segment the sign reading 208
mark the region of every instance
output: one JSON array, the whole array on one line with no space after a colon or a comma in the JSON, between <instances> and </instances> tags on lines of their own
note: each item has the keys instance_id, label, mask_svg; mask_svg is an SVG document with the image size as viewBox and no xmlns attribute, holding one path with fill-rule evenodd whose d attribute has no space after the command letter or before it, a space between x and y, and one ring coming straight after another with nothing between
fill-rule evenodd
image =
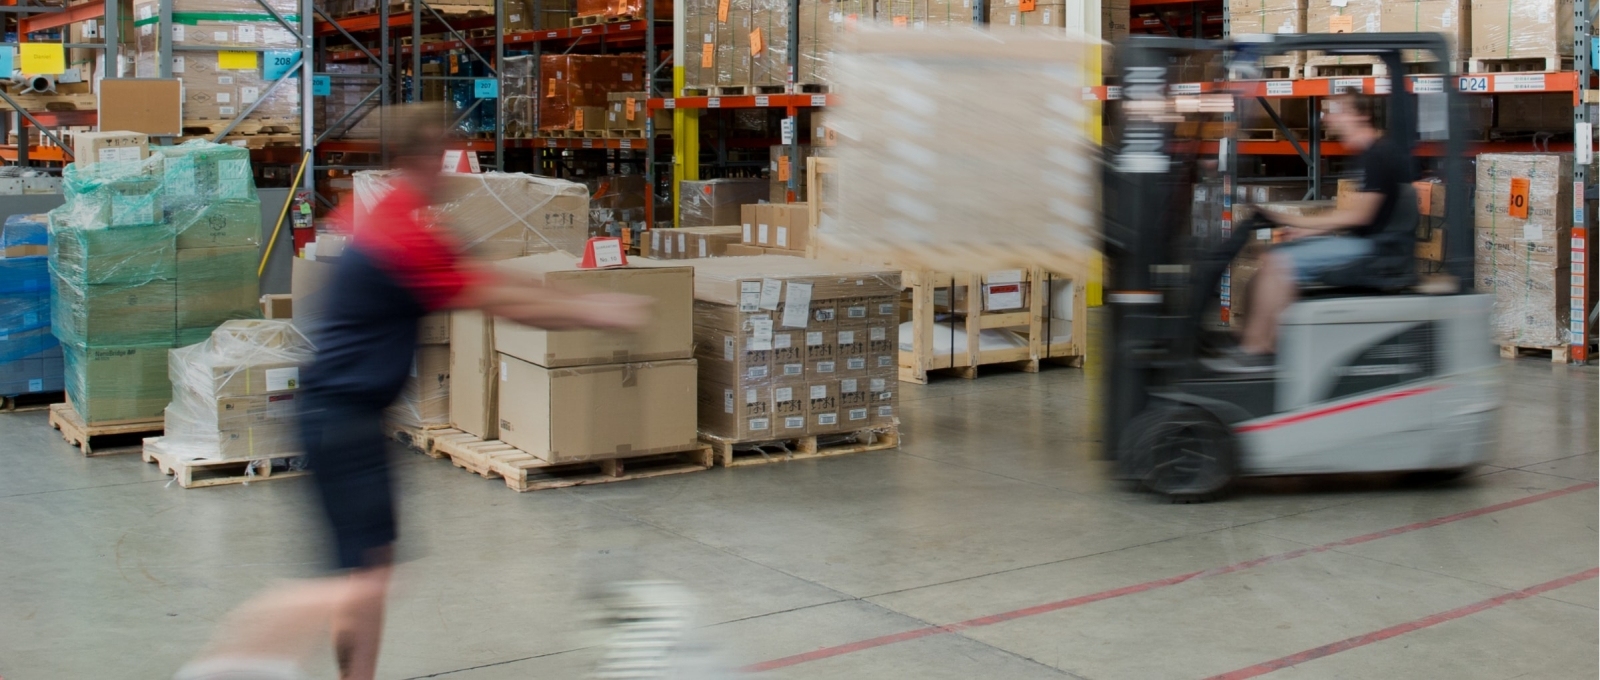
<instances>
[{"instance_id":1,"label":"sign reading 208","mask_svg":"<svg viewBox=\"0 0 1600 680\"><path fill-rule=\"evenodd\" d=\"M267 51L263 56L263 78L270 81L280 79L299 63L300 53L295 51Z\"/></svg>"}]
</instances>

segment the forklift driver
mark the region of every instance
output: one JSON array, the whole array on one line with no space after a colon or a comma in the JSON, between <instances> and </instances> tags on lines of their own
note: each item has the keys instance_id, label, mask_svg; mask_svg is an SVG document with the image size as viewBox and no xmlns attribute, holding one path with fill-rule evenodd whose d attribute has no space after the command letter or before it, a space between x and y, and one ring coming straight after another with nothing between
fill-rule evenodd
<instances>
[{"instance_id":1,"label":"forklift driver","mask_svg":"<svg viewBox=\"0 0 1600 680\"><path fill-rule=\"evenodd\" d=\"M1360 191L1348 197L1344 206L1325 213L1303 216L1261 209L1261 216L1282 227L1286 242L1268 251L1252 283L1251 302L1239 348L1215 362L1206 362L1216 370L1228 372L1261 372L1273 370L1280 315L1299 298L1300 289L1324 285L1323 274L1362 260L1373 255L1376 246L1370 237L1382 231L1393 213L1403 186L1414 180L1413 161L1404 146L1375 127L1373 118L1385 100L1366 94L1343 94L1331 98L1323 118L1326 128L1348 148L1360 154L1358 164L1363 174Z\"/></svg>"}]
</instances>

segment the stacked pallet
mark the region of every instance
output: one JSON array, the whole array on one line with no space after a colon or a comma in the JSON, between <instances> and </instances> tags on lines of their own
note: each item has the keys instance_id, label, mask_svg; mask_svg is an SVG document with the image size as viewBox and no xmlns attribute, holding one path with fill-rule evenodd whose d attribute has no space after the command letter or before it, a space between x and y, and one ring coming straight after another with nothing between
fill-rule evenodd
<instances>
[{"instance_id":1,"label":"stacked pallet","mask_svg":"<svg viewBox=\"0 0 1600 680\"><path fill-rule=\"evenodd\" d=\"M1554 361L1565 362L1571 338L1582 335L1583 313L1590 305L1581 273L1586 265L1580 253L1574 253L1570 218L1573 208L1571 154L1483 154L1478 157L1475 208L1476 289L1494 296L1492 319L1493 341L1501 345L1504 354L1515 355L1520 348L1549 351ZM1573 300L1575 290L1584 297Z\"/></svg>"},{"instance_id":2,"label":"stacked pallet","mask_svg":"<svg viewBox=\"0 0 1600 680\"><path fill-rule=\"evenodd\" d=\"M172 56L171 74L183 82L184 127L192 134L217 134L237 121L232 135L296 135L301 131L301 92L294 79L293 61L284 64L285 81L274 87L274 65L261 63L260 59L276 55L268 50L298 51L298 40L276 18L298 15L300 6L292 0L177 0L170 6L172 46L186 48ZM161 1L142 0L133 5L135 33L135 76L152 79L159 76ZM270 7L277 16L263 8Z\"/></svg>"},{"instance_id":3,"label":"stacked pallet","mask_svg":"<svg viewBox=\"0 0 1600 680\"><path fill-rule=\"evenodd\" d=\"M0 394L13 409L19 398L26 402L29 396L60 392L63 388L62 352L59 342L51 332L47 261L47 217L43 215L14 215L6 220L0 235L0 316Z\"/></svg>"}]
</instances>

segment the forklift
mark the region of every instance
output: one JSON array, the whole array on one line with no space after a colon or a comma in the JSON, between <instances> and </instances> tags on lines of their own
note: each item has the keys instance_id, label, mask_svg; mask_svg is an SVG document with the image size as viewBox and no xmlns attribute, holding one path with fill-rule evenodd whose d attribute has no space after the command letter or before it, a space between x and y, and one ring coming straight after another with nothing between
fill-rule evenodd
<instances>
[{"instance_id":1,"label":"forklift","mask_svg":"<svg viewBox=\"0 0 1600 680\"><path fill-rule=\"evenodd\" d=\"M1464 135L1467 121L1455 75L1445 66L1438 92L1414 93L1404 77L1403 50L1431 50L1441 65L1449 64L1445 40L1436 34L1243 35L1220 41L1134 36L1118 47L1122 114L1109 147L1103 187L1108 319L1104 449L1117 477L1179 503L1219 498L1241 477L1413 471L1434 479L1455 478L1490 458L1498 407L1497 356L1491 342L1489 296L1473 294L1473 224ZM1414 253L1419 210L1411 187L1404 187L1392 219L1374 239L1377 253L1337 277L1337 288L1308 290L1282 315L1275 364L1270 371L1247 374L1214 372L1203 359L1238 343L1216 322L1225 272L1253 235L1273 227L1258 216L1223 233L1203 234L1189 228L1189 187L1209 169L1196 144L1173 137L1184 110L1173 85L1179 65L1209 58L1225 66L1208 86L1214 92L1235 92L1234 105L1255 105L1252 86L1259 82L1261 58L1299 51L1379 57L1391 75L1385 131L1415 153L1419 141L1442 148L1438 175L1446 182L1443 275L1422 292ZM1225 171L1231 140L1223 139L1214 167ZM1419 134L1419 116L1429 123Z\"/></svg>"}]
</instances>

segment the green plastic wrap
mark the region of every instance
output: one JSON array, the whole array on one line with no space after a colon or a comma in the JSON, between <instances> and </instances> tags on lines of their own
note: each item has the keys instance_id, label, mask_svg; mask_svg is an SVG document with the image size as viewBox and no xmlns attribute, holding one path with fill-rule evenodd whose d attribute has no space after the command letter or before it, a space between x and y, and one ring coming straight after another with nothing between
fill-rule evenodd
<instances>
[{"instance_id":1,"label":"green plastic wrap","mask_svg":"<svg viewBox=\"0 0 1600 680\"><path fill-rule=\"evenodd\" d=\"M257 200L250 162L249 149L199 140L192 140L179 146L152 146L153 157L164 158L165 195L173 201Z\"/></svg>"},{"instance_id":2,"label":"green plastic wrap","mask_svg":"<svg viewBox=\"0 0 1600 680\"><path fill-rule=\"evenodd\" d=\"M171 396L171 388L167 376L167 354L170 349L169 345L135 345L92 347L63 343L66 392L74 408L86 423L160 419Z\"/></svg>"},{"instance_id":3,"label":"green plastic wrap","mask_svg":"<svg viewBox=\"0 0 1600 680\"><path fill-rule=\"evenodd\" d=\"M207 340L214 328L229 320L260 318L259 281L256 274L258 250L255 245L237 247L184 249L178 251L176 290L176 325L179 345L188 345Z\"/></svg>"}]
</instances>

